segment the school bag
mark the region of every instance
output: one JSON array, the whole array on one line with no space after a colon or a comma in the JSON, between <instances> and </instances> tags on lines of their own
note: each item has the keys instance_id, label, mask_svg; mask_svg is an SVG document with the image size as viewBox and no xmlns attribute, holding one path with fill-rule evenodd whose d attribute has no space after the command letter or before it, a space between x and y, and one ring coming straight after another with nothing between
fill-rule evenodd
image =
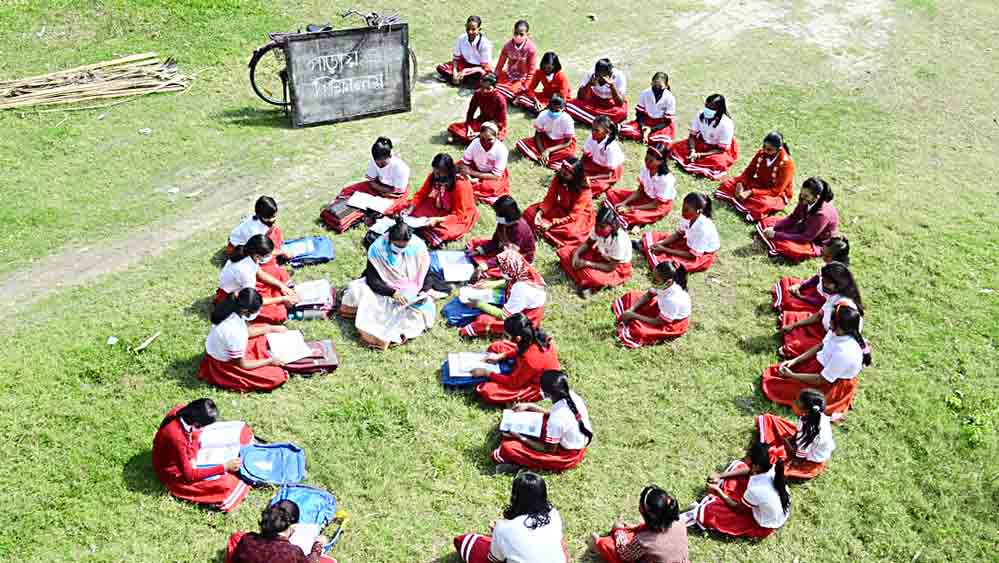
<instances>
[{"instance_id":1,"label":"school bag","mask_svg":"<svg viewBox=\"0 0 999 563\"><path fill-rule=\"evenodd\" d=\"M300 515L298 525L313 525L317 527L316 531L322 533L327 526L334 522L339 522L336 531L332 533L323 548L323 552L328 552L339 540L348 517L346 512L337 510L337 502L334 495L322 489L302 484L283 485L271 500L269 505L273 505L283 500L289 500L295 503L299 510Z\"/></svg>"},{"instance_id":2,"label":"school bag","mask_svg":"<svg viewBox=\"0 0 999 563\"><path fill-rule=\"evenodd\" d=\"M488 377L468 377L452 378L450 375L449 363L446 359L441 366L441 383L445 388L453 390L459 390L476 386L480 383L488 381ZM501 374L508 374L513 371L514 360L503 360L498 363Z\"/></svg>"},{"instance_id":3,"label":"school bag","mask_svg":"<svg viewBox=\"0 0 999 563\"><path fill-rule=\"evenodd\" d=\"M362 221L365 216L363 210L347 205L346 200L342 199L333 201L322 209L320 216L320 222L327 228L339 234L348 230Z\"/></svg>"},{"instance_id":4,"label":"school bag","mask_svg":"<svg viewBox=\"0 0 999 563\"><path fill-rule=\"evenodd\" d=\"M336 370L339 364L339 360L334 343L330 340L322 340L320 341L311 341L306 343L312 351L312 355L284 365L284 369L290 373L307 377L320 374L325 374L330 373Z\"/></svg>"},{"instance_id":5,"label":"school bag","mask_svg":"<svg viewBox=\"0 0 999 563\"><path fill-rule=\"evenodd\" d=\"M322 264L331 261L335 258L335 254L332 242L328 237L313 236L289 240L284 243L284 249L292 252L294 255L289 261L290 265L295 268L299 268L307 265Z\"/></svg>"},{"instance_id":6,"label":"school bag","mask_svg":"<svg viewBox=\"0 0 999 563\"><path fill-rule=\"evenodd\" d=\"M473 307L461 302L459 297L455 297L441 308L441 315L445 320L448 326L461 328L473 322L482 312L479 308ZM497 290L495 298L490 301L497 306L502 306L505 302L505 292Z\"/></svg>"},{"instance_id":7,"label":"school bag","mask_svg":"<svg viewBox=\"0 0 999 563\"><path fill-rule=\"evenodd\" d=\"M328 318L336 307L338 292L326 279L295 284L294 289L302 300L292 308L288 315L289 320L324 320Z\"/></svg>"},{"instance_id":8,"label":"school bag","mask_svg":"<svg viewBox=\"0 0 999 563\"><path fill-rule=\"evenodd\" d=\"M304 450L293 443L280 443L264 444L254 443L243 447L240 451L241 465L239 472L241 478L252 486L267 485L281 485L300 482L306 477L306 462Z\"/></svg>"}]
</instances>

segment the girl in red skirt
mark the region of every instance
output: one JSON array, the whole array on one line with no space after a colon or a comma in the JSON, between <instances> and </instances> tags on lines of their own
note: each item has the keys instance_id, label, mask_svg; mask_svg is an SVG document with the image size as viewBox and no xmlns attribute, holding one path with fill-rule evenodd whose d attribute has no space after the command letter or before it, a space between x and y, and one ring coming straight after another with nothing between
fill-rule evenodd
<instances>
[{"instance_id":1,"label":"girl in red skirt","mask_svg":"<svg viewBox=\"0 0 999 563\"><path fill-rule=\"evenodd\" d=\"M531 79L523 93L515 98L514 104L536 114L544 110L553 96L559 94L567 103L570 99L571 93L569 81L555 52L546 52L541 59L539 68L534 72ZM540 85L541 90L537 91Z\"/></svg>"},{"instance_id":2,"label":"girl in red skirt","mask_svg":"<svg viewBox=\"0 0 999 563\"><path fill-rule=\"evenodd\" d=\"M497 89L502 96L511 102L519 95L525 91L535 69L536 63L537 49L529 35L529 23L524 20L518 20L513 27L513 37L502 47L496 68L498 82Z\"/></svg>"},{"instance_id":3,"label":"girl in red skirt","mask_svg":"<svg viewBox=\"0 0 999 563\"><path fill-rule=\"evenodd\" d=\"M676 102L670 88L668 75L664 72L658 72L653 75L650 88L641 93L636 108L636 119L620 126L620 134L622 138L650 144L664 143L668 145L672 143L675 136L675 122Z\"/></svg>"},{"instance_id":4,"label":"girl in red skirt","mask_svg":"<svg viewBox=\"0 0 999 563\"><path fill-rule=\"evenodd\" d=\"M274 246L270 239L264 235L254 235L243 245L236 247L220 273L217 292L214 299L216 304L245 288L255 288L262 298L262 307L256 320L260 323L282 324L287 320L288 312L287 306L296 304L299 300L297 294L287 285L288 277L286 273L283 281L262 268L261 264L274 263L273 256Z\"/></svg>"},{"instance_id":5,"label":"girl in red skirt","mask_svg":"<svg viewBox=\"0 0 999 563\"><path fill-rule=\"evenodd\" d=\"M576 148L575 128L572 119L564 112L565 102L562 96L555 94L548 103L548 110L540 114L534 121L535 132L533 137L521 139L516 145L519 152L529 159L556 171L565 160L574 156Z\"/></svg>"},{"instance_id":6,"label":"girl in red skirt","mask_svg":"<svg viewBox=\"0 0 999 563\"><path fill-rule=\"evenodd\" d=\"M429 217L429 225L417 230L417 234L432 247L438 247L447 242L459 239L471 230L479 218L479 213L476 207L472 185L467 179L457 175L457 168L451 156L441 152L432 159L432 170L410 202L410 217Z\"/></svg>"},{"instance_id":7,"label":"girl in red skirt","mask_svg":"<svg viewBox=\"0 0 999 563\"><path fill-rule=\"evenodd\" d=\"M716 228L711 220L712 212L711 200L705 195L692 191L686 195L683 201L682 218L676 231L671 234L659 232L647 232L642 238L640 244L652 270L661 262L670 261L683 266L690 272L705 271L713 264L716 252L720 249L720 239Z\"/></svg>"},{"instance_id":8,"label":"girl in red skirt","mask_svg":"<svg viewBox=\"0 0 999 563\"><path fill-rule=\"evenodd\" d=\"M393 144L391 140L385 137L379 137L372 146L371 151L372 157L368 164L364 181L353 184L342 189L334 201L347 200L356 192L362 192L370 195L394 200L393 204L385 211L384 215L392 216L397 214L406 206L410 175L410 169L406 163L392 154Z\"/></svg>"},{"instance_id":9,"label":"girl in red skirt","mask_svg":"<svg viewBox=\"0 0 999 563\"><path fill-rule=\"evenodd\" d=\"M639 562L644 563L689 563L687 529L683 522L679 522L680 516L677 500L656 485L651 485L642 490L639 501L639 511L643 519L643 524L629 524L619 521L613 525L610 535L601 537L593 533L593 550L607 563Z\"/></svg>"},{"instance_id":10,"label":"girl in red skirt","mask_svg":"<svg viewBox=\"0 0 999 563\"><path fill-rule=\"evenodd\" d=\"M612 208L603 205L598 212L594 230L580 246L567 245L558 249L557 253L563 270L574 283L583 297L589 297L594 291L622 284L630 278L633 268L631 263L633 250L627 232L622 226L621 221Z\"/></svg>"},{"instance_id":11,"label":"girl in red skirt","mask_svg":"<svg viewBox=\"0 0 999 563\"><path fill-rule=\"evenodd\" d=\"M274 332L286 332L286 328L280 325L250 324L260 310L262 301L259 294L253 288L245 288L216 304L211 316L212 327L205 343L205 355L199 366L197 378L221 388L240 392L273 390L287 381L288 376L280 361L269 356L266 334Z\"/></svg>"},{"instance_id":12,"label":"girl in red skirt","mask_svg":"<svg viewBox=\"0 0 999 563\"><path fill-rule=\"evenodd\" d=\"M825 303L815 313L790 311L781 314L781 331L783 335L783 345L779 353L786 358L794 357L801 354L821 341L832 326L832 316L835 308L841 304L854 308L863 316L864 310L859 289L851 272L843 263L831 262L820 270L822 292L826 296Z\"/></svg>"},{"instance_id":13,"label":"girl in red skirt","mask_svg":"<svg viewBox=\"0 0 999 563\"><path fill-rule=\"evenodd\" d=\"M218 416L216 405L211 399L204 398L193 401L187 405L174 407L162 421L153 441L152 452L152 464L157 477L174 497L193 503L210 506L225 512L231 512L242 502L250 487L236 476L242 462L238 457L223 464L204 467L195 466L195 462L200 448L200 429L215 422ZM245 445L252 441L252 432L245 426L239 441Z\"/></svg>"},{"instance_id":14,"label":"girl in red skirt","mask_svg":"<svg viewBox=\"0 0 999 563\"><path fill-rule=\"evenodd\" d=\"M795 165L790 155L790 149L779 132L773 131L765 137L761 148L755 155L741 175L723 181L715 193L715 197L728 202L746 217L747 221L755 222L776 212L783 211L792 198Z\"/></svg>"},{"instance_id":15,"label":"girl in red skirt","mask_svg":"<svg viewBox=\"0 0 999 563\"><path fill-rule=\"evenodd\" d=\"M734 123L728 114L725 98L719 94L713 94L706 99L705 106L692 121L688 138L674 143L671 147L672 156L681 168L691 174L717 180L723 177L738 158L738 148L734 133Z\"/></svg>"},{"instance_id":16,"label":"girl in red skirt","mask_svg":"<svg viewBox=\"0 0 999 563\"><path fill-rule=\"evenodd\" d=\"M773 308L780 312L789 312L794 311L812 313L819 311L825 302L827 297L822 288L821 271L807 280L791 277L783 277L772 287L773 301ZM821 257L824 263L839 262L847 266L849 265L849 243L845 237L836 237L828 241L823 247Z\"/></svg>"},{"instance_id":17,"label":"girl in red skirt","mask_svg":"<svg viewBox=\"0 0 999 563\"><path fill-rule=\"evenodd\" d=\"M491 205L497 198L510 193L509 180L509 172L507 168L509 154L508 149L497 137L499 129L495 123L486 121L480 125L478 137L465 149L462 161L459 165L459 173L472 182L476 200Z\"/></svg>"},{"instance_id":18,"label":"girl in red skirt","mask_svg":"<svg viewBox=\"0 0 999 563\"><path fill-rule=\"evenodd\" d=\"M770 367L763 373L761 387L765 396L773 402L793 407L801 391L806 388L813 388L823 393L827 401L826 413L835 418L841 418L850 407L858 384L858 376L864 367L871 363L871 356L860 331L862 317L857 310L846 305L838 305L834 311L832 328L820 342L797 357Z\"/></svg>"},{"instance_id":19,"label":"girl in red skirt","mask_svg":"<svg viewBox=\"0 0 999 563\"><path fill-rule=\"evenodd\" d=\"M493 73L488 73L482 77L479 87L470 99L464 122L453 122L448 128L449 138L448 142L459 141L463 144L468 144L478 138L481 125L485 122L494 122L498 128L497 138L502 141L506 137L507 117L507 101L496 88L497 78Z\"/></svg>"},{"instance_id":20,"label":"girl in red skirt","mask_svg":"<svg viewBox=\"0 0 999 563\"><path fill-rule=\"evenodd\" d=\"M473 377L489 377L489 381L480 383L475 390L484 402L494 405L505 405L518 402L533 402L541 399L540 377L545 371L561 369L557 356L557 351L550 338L540 327L536 327L525 315L518 313L507 318L504 322L504 340L495 342L488 347L485 362L494 364L504 360L514 360L513 370L506 374L496 374L480 368L472 371Z\"/></svg>"},{"instance_id":21,"label":"girl in red skirt","mask_svg":"<svg viewBox=\"0 0 999 563\"><path fill-rule=\"evenodd\" d=\"M676 194L676 179L669 169L668 162L668 146L664 144L651 144L647 150L645 157L645 165L642 169L639 178L639 188L633 191L623 188L610 189L606 194L607 201L611 204L629 229L655 223L666 216L671 212Z\"/></svg>"},{"instance_id":22,"label":"girl in red skirt","mask_svg":"<svg viewBox=\"0 0 999 563\"><path fill-rule=\"evenodd\" d=\"M646 292L634 291L625 294L612 303L612 310L616 316L618 338L627 348L636 348L660 343L678 338L687 332L692 307L690 297L686 290L687 280L687 270L682 266L677 266L670 262L660 262L655 269L655 277L660 287L654 287Z\"/></svg>"},{"instance_id":23,"label":"girl in red skirt","mask_svg":"<svg viewBox=\"0 0 999 563\"><path fill-rule=\"evenodd\" d=\"M802 389L795 404L795 410L801 413L797 424L776 415L768 413L757 416L757 428L760 441L772 446L783 447L787 453L785 475L788 479L807 480L815 477L822 472L835 447L830 417L824 413L827 407L825 396L821 392L814 389Z\"/></svg>"},{"instance_id":24,"label":"girl in red skirt","mask_svg":"<svg viewBox=\"0 0 999 563\"><path fill-rule=\"evenodd\" d=\"M591 134L583 146L583 163L587 183L592 191L594 196L598 196L618 182L623 174L625 156L620 143L617 139L618 133L617 125L605 116L601 116L593 121Z\"/></svg>"},{"instance_id":25,"label":"girl in red skirt","mask_svg":"<svg viewBox=\"0 0 999 563\"><path fill-rule=\"evenodd\" d=\"M812 177L803 183L799 196L799 202L791 214L783 218L772 216L761 219L756 226L757 231L771 256L782 256L791 261L798 262L819 256L821 247L828 240L838 236L838 212L831 202L834 196L831 187L822 178Z\"/></svg>"},{"instance_id":26,"label":"girl in red skirt","mask_svg":"<svg viewBox=\"0 0 999 563\"><path fill-rule=\"evenodd\" d=\"M593 209L591 189L586 185L583 164L574 157L565 159L552 180L545 198L541 202L530 205L524 212L524 218L533 228L536 235L557 248L567 245L577 245L584 241L595 224L595 213Z\"/></svg>"},{"instance_id":27,"label":"girl in red skirt","mask_svg":"<svg viewBox=\"0 0 999 563\"><path fill-rule=\"evenodd\" d=\"M270 196L260 196L255 203L254 215L243 220L230 234L225 254L229 257L240 247L246 244L251 237L258 234L266 236L273 244L272 259L260 265L261 269L285 285L290 279L288 272L278 264L277 258L292 259L293 255L283 249L284 238L280 227L276 225L276 217L278 210L277 202Z\"/></svg>"},{"instance_id":28,"label":"girl in red skirt","mask_svg":"<svg viewBox=\"0 0 999 563\"><path fill-rule=\"evenodd\" d=\"M457 39L453 52L453 57L452 61L438 65L436 69L442 80L447 81L456 86L465 83L469 85L475 85L481 76L492 71L492 45L482 32L482 22L480 17L474 15L467 18L465 28L466 32Z\"/></svg>"},{"instance_id":29,"label":"girl in red skirt","mask_svg":"<svg viewBox=\"0 0 999 563\"><path fill-rule=\"evenodd\" d=\"M528 263L533 263L536 250L536 245L532 229L522 214L516 202L511 196L507 195L497 199L492 206L496 216L496 227L491 239L478 239L470 241L466 249L466 254L476 264L477 277L501 277L498 267L497 255L506 249L511 248L521 254Z\"/></svg>"},{"instance_id":30,"label":"girl in red skirt","mask_svg":"<svg viewBox=\"0 0 999 563\"><path fill-rule=\"evenodd\" d=\"M474 321L458 330L459 335L467 337L490 335L501 335L505 332L504 321L516 313L523 313L535 326L539 326L544 314L544 306L547 296L543 277L514 249L506 249L497 256L498 269L503 279L479 281L474 287L491 288L506 286L506 299L502 309L487 302L471 301L469 306L478 308L483 312Z\"/></svg>"},{"instance_id":31,"label":"girl in red skirt","mask_svg":"<svg viewBox=\"0 0 999 563\"><path fill-rule=\"evenodd\" d=\"M694 508L683 515L689 526L696 525L704 529L735 537L765 538L783 526L790 514L791 502L784 475L783 448L773 448L764 443L754 443L749 452L749 464L741 460L733 461L723 473L714 473L708 478L707 495Z\"/></svg>"},{"instance_id":32,"label":"girl in red skirt","mask_svg":"<svg viewBox=\"0 0 999 563\"><path fill-rule=\"evenodd\" d=\"M567 375L560 371L547 371L542 374L541 383L542 396L552 399L553 406L549 411L533 403L517 404L512 410L537 412L545 414L543 434L539 440L514 433L502 433L500 445L492 454L492 459L499 465L497 472L513 471L519 466L534 470L563 471L573 468L581 462L593 437L592 428L586 407L581 398L574 392L570 390Z\"/></svg>"},{"instance_id":33,"label":"girl in red skirt","mask_svg":"<svg viewBox=\"0 0 999 563\"><path fill-rule=\"evenodd\" d=\"M628 104L626 97L626 77L623 71L614 68L610 60L604 58L597 61L593 72L588 74L578 88L576 98L568 103L567 110L572 117L581 123L592 124L598 116L605 116L615 123L621 123L627 118Z\"/></svg>"}]
</instances>

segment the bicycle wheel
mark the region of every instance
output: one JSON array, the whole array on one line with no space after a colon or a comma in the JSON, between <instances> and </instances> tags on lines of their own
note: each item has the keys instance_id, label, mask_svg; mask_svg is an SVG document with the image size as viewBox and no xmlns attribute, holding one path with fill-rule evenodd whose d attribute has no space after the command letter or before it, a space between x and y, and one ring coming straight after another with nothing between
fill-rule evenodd
<instances>
[{"instance_id":1,"label":"bicycle wheel","mask_svg":"<svg viewBox=\"0 0 999 563\"><path fill-rule=\"evenodd\" d=\"M284 50L276 43L272 42L254 51L249 64L249 76L252 88L261 99L270 104L283 107L290 105L290 102L285 100L286 60Z\"/></svg>"}]
</instances>

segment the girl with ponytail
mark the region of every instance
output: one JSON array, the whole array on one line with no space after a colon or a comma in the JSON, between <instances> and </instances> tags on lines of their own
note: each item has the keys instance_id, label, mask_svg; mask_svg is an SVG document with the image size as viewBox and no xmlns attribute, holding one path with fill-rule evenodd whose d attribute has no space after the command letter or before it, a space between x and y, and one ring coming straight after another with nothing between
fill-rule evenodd
<instances>
[{"instance_id":1,"label":"girl with ponytail","mask_svg":"<svg viewBox=\"0 0 999 563\"><path fill-rule=\"evenodd\" d=\"M541 399L541 375L547 371L560 369L557 351L549 336L539 327L533 325L530 319L520 312L505 319L503 323L504 339L493 343L487 349L486 362L495 364L504 361L512 360L513 364L512 370L507 374L492 373L480 368L472 371L472 377L488 377L489 381L481 383L476 387L476 392L484 402L494 405L505 405L518 402L533 402Z\"/></svg>"},{"instance_id":2,"label":"girl with ponytail","mask_svg":"<svg viewBox=\"0 0 999 563\"><path fill-rule=\"evenodd\" d=\"M833 198L833 190L826 181L817 177L810 177L803 184L799 196L799 202L791 214L783 218L772 216L761 219L756 225L757 231L771 256L782 256L794 262L798 262L819 256L823 245L829 240L838 236L838 212L831 202Z\"/></svg>"},{"instance_id":3,"label":"girl with ponytail","mask_svg":"<svg viewBox=\"0 0 999 563\"><path fill-rule=\"evenodd\" d=\"M710 198L698 192L691 192L685 196L681 213L682 217L675 232L671 233L646 231L639 243L653 271L659 263L668 261L685 267L688 272L698 272L707 270L713 263L717 252L720 248L720 237L712 219L712 206Z\"/></svg>"},{"instance_id":4,"label":"girl with ponytail","mask_svg":"<svg viewBox=\"0 0 999 563\"><path fill-rule=\"evenodd\" d=\"M499 446L492 454L493 461L498 464L497 472L513 471L519 466L534 470L545 470L559 472L573 468L581 462L593 437L592 427L584 401L569 388L568 377L562 371L550 370L541 375L541 397L550 399L554 405L549 411L534 403L515 404L512 410L538 412L544 415L542 438L537 439L514 433L503 433Z\"/></svg>"},{"instance_id":5,"label":"girl with ponytail","mask_svg":"<svg viewBox=\"0 0 999 563\"><path fill-rule=\"evenodd\" d=\"M792 277L784 277L777 282L772 290L773 298L773 307L779 312L790 312L795 311L809 313L814 313L820 310L826 299L822 285L821 271L808 279L802 280ZM848 240L843 236L830 239L823 246L821 257L824 263L839 262L845 266L849 266L849 258L850 248Z\"/></svg>"},{"instance_id":6,"label":"girl with ponytail","mask_svg":"<svg viewBox=\"0 0 999 563\"><path fill-rule=\"evenodd\" d=\"M564 159L552 179L544 199L529 206L524 212L524 218L533 229L536 236L557 248L567 245L577 245L585 241L595 223L595 213L593 209L593 193L586 183L583 163L574 156Z\"/></svg>"},{"instance_id":7,"label":"girl with ponytail","mask_svg":"<svg viewBox=\"0 0 999 563\"><path fill-rule=\"evenodd\" d=\"M673 201L676 197L676 177L671 173L668 163L668 144L650 144L646 152L644 164L638 179L639 185L637 189L615 188L606 193L607 202L614 207L628 229L634 229L638 227L655 223L667 216L673 208Z\"/></svg>"},{"instance_id":8,"label":"girl with ponytail","mask_svg":"<svg viewBox=\"0 0 999 563\"><path fill-rule=\"evenodd\" d=\"M784 525L790 514L791 500L786 484L783 459L787 455L783 447L772 447L765 443L756 442L750 448L748 460L733 461L723 473L714 473L708 478L707 495L693 508L682 515L688 526L696 525L700 528L735 537L765 538Z\"/></svg>"},{"instance_id":9,"label":"girl with ponytail","mask_svg":"<svg viewBox=\"0 0 999 563\"><path fill-rule=\"evenodd\" d=\"M793 196L793 187L795 164L791 157L791 152L782 135L775 130L765 136L760 149L743 172L739 176L723 181L714 194L717 199L728 202L737 210L744 215L747 221L754 222L785 209Z\"/></svg>"},{"instance_id":10,"label":"girl with ponytail","mask_svg":"<svg viewBox=\"0 0 999 563\"><path fill-rule=\"evenodd\" d=\"M471 322L458 330L459 336L470 337L489 335L503 335L505 331L505 321L514 315L522 313L534 326L539 326L544 316L544 306L547 300L546 284L543 277L525 258L511 247L497 255L498 269L502 279L478 281L473 287L484 289L505 287L505 301L502 308L484 301L471 300L468 305L479 309L483 312Z\"/></svg>"},{"instance_id":11,"label":"girl with ponytail","mask_svg":"<svg viewBox=\"0 0 999 563\"><path fill-rule=\"evenodd\" d=\"M267 506L263 511L259 523L261 532L257 533L247 533L237 532L230 538L229 545L235 545L231 552L231 558L227 558L228 563L317 563L330 560L322 556L323 547L327 540L321 534L314 541L308 554L304 554L300 547L288 541L300 519L300 509L296 503L286 499Z\"/></svg>"},{"instance_id":12,"label":"girl with ponytail","mask_svg":"<svg viewBox=\"0 0 999 563\"><path fill-rule=\"evenodd\" d=\"M594 228L587 239L580 245L573 246L567 245L559 248L557 252L563 271L575 284L582 297L586 298L596 291L625 283L630 277L633 271L632 261L633 249L622 219L610 206L604 205L598 211Z\"/></svg>"},{"instance_id":13,"label":"girl with ponytail","mask_svg":"<svg viewBox=\"0 0 999 563\"><path fill-rule=\"evenodd\" d=\"M713 180L720 180L738 158L738 147L734 134L735 126L727 111L727 104L723 95L713 94L706 98L704 107L693 119L687 139L673 143L671 147L671 155L681 168L690 174L706 177Z\"/></svg>"},{"instance_id":14,"label":"girl with ponytail","mask_svg":"<svg viewBox=\"0 0 999 563\"><path fill-rule=\"evenodd\" d=\"M795 404L795 410L801 413L796 424L789 420L770 413L757 416L757 429L759 440L771 446L784 447L787 453L785 474L788 479L805 480L813 478L822 472L835 447L830 418L825 412L827 406L824 394L816 389L806 388L800 392Z\"/></svg>"},{"instance_id":15,"label":"girl with ponytail","mask_svg":"<svg viewBox=\"0 0 999 563\"><path fill-rule=\"evenodd\" d=\"M785 358L796 357L820 342L832 327L832 317L834 309L840 305L855 308L863 318L864 310L859 288L851 272L844 264L837 262L829 262L820 271L817 290L825 299L823 305L813 313L808 312L790 311L781 314L781 331L783 335L783 345L779 352ZM861 330L864 325L861 319Z\"/></svg>"},{"instance_id":16,"label":"girl with ponytail","mask_svg":"<svg viewBox=\"0 0 999 563\"><path fill-rule=\"evenodd\" d=\"M608 563L621 563L638 561L644 563L687 563L689 559L687 529L683 522L679 522L680 514L677 500L658 486L651 485L644 488L639 499L639 511L643 519L643 524L630 524L620 521L615 523L609 535L601 537L593 533L593 548L600 557Z\"/></svg>"},{"instance_id":17,"label":"girl with ponytail","mask_svg":"<svg viewBox=\"0 0 999 563\"><path fill-rule=\"evenodd\" d=\"M583 146L583 155L582 159L585 177L585 181L592 191L594 196L598 196L610 188L620 180L623 174L625 155L618 139L618 128L615 122L606 116L601 116L592 121L592 130L591 134Z\"/></svg>"},{"instance_id":18,"label":"girl with ponytail","mask_svg":"<svg viewBox=\"0 0 999 563\"><path fill-rule=\"evenodd\" d=\"M667 146L672 143L676 131L675 123L676 101L670 87L669 76L664 72L656 72L651 79L651 87L641 93L636 108L636 119L620 126L621 137L645 144L663 144Z\"/></svg>"},{"instance_id":19,"label":"girl with ponytail","mask_svg":"<svg viewBox=\"0 0 999 563\"><path fill-rule=\"evenodd\" d=\"M278 209L278 205L274 198L269 196L261 196L256 200L253 215L243 219L241 223L231 231L225 252L226 256L230 256L240 247L246 244L253 235L264 235L273 243L274 247L272 254L274 258L261 265L261 269L286 285L290 278L289 274L278 262L277 257L289 260L295 257L293 253L283 248L284 239L281 228L276 224Z\"/></svg>"},{"instance_id":20,"label":"girl with ponytail","mask_svg":"<svg viewBox=\"0 0 999 563\"><path fill-rule=\"evenodd\" d=\"M354 193L361 192L372 196L386 198L392 200L392 204L384 211L384 215L393 216L401 212L407 205L407 200L410 176L410 168L402 159L393 154L393 142L388 137L377 137L371 148L371 158L368 163L365 175L365 180L355 183L343 188L337 196L334 201L347 201Z\"/></svg>"},{"instance_id":21,"label":"girl with ponytail","mask_svg":"<svg viewBox=\"0 0 999 563\"><path fill-rule=\"evenodd\" d=\"M288 318L288 307L298 303L299 298L292 288L285 283L289 278L284 277L285 282L261 268L262 264L273 262L274 245L270 238L260 234L250 237L245 244L235 248L220 273L218 287L215 296L215 303L219 304L227 297L233 295L243 289L250 288L256 289L262 299L262 308L255 319L260 323L283 324Z\"/></svg>"},{"instance_id":22,"label":"girl with ponytail","mask_svg":"<svg viewBox=\"0 0 999 563\"><path fill-rule=\"evenodd\" d=\"M686 290L687 282L687 270L681 265L676 265L672 262L660 262L655 269L656 286L643 293L637 290L625 294L613 302L611 307L616 317L618 338L627 348L636 348L661 343L678 338L687 332L692 305L690 297Z\"/></svg>"},{"instance_id":23,"label":"girl with ponytail","mask_svg":"<svg viewBox=\"0 0 999 563\"><path fill-rule=\"evenodd\" d=\"M846 303L839 303L833 310L830 330L820 342L798 356L770 367L763 374L761 387L765 396L775 403L791 406L799 415L804 414L796 401L804 388L812 388L822 393L826 399L825 413L836 419L842 418L851 406L858 384L858 376L864 367L871 364L871 356L867 345L860 332L862 317L858 310Z\"/></svg>"},{"instance_id":24,"label":"girl with ponytail","mask_svg":"<svg viewBox=\"0 0 999 563\"><path fill-rule=\"evenodd\" d=\"M593 72L588 74L578 88L575 99L568 103L567 112L577 121L584 124L594 124L595 120L605 118L616 124L627 120L628 106L626 95L627 80L623 71L615 68L609 59L603 58L596 62Z\"/></svg>"}]
</instances>

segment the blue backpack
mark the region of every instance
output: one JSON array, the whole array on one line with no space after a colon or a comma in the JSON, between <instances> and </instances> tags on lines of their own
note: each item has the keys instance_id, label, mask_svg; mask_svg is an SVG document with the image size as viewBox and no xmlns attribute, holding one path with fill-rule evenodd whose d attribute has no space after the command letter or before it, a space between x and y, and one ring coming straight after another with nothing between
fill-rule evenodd
<instances>
[{"instance_id":1,"label":"blue backpack","mask_svg":"<svg viewBox=\"0 0 999 563\"><path fill-rule=\"evenodd\" d=\"M475 377L453 378L449 377L449 363L446 359L441 366L441 382L444 387L455 390L471 387L487 381L489 379L484 377L480 378ZM513 371L514 360L503 360L499 362L500 374L508 374Z\"/></svg>"},{"instance_id":2,"label":"blue backpack","mask_svg":"<svg viewBox=\"0 0 999 563\"><path fill-rule=\"evenodd\" d=\"M294 253L294 257L290 259L290 265L295 268L299 268L308 265L325 263L334 260L335 254L332 242L329 238L320 236L312 236L285 241L284 245L284 249Z\"/></svg>"},{"instance_id":3,"label":"blue backpack","mask_svg":"<svg viewBox=\"0 0 999 563\"><path fill-rule=\"evenodd\" d=\"M272 505L283 500L291 500L298 506L300 514L299 523L317 524L322 528L334 520L336 516L337 503L334 495L324 490L305 485L292 484L282 486L268 504Z\"/></svg>"},{"instance_id":4,"label":"blue backpack","mask_svg":"<svg viewBox=\"0 0 999 563\"><path fill-rule=\"evenodd\" d=\"M459 298L455 297L441 308L441 315L445 320L447 325L453 327L463 327L474 321L482 312L480 309L469 306L461 302ZM502 306L505 302L505 292L498 290L492 303L498 306Z\"/></svg>"},{"instance_id":5,"label":"blue backpack","mask_svg":"<svg viewBox=\"0 0 999 563\"><path fill-rule=\"evenodd\" d=\"M239 473L243 480L254 486L265 484L276 485L281 485L300 482L306 477L306 462L304 450L292 443L259 444L255 443L243 447L240 452L242 462Z\"/></svg>"}]
</instances>

